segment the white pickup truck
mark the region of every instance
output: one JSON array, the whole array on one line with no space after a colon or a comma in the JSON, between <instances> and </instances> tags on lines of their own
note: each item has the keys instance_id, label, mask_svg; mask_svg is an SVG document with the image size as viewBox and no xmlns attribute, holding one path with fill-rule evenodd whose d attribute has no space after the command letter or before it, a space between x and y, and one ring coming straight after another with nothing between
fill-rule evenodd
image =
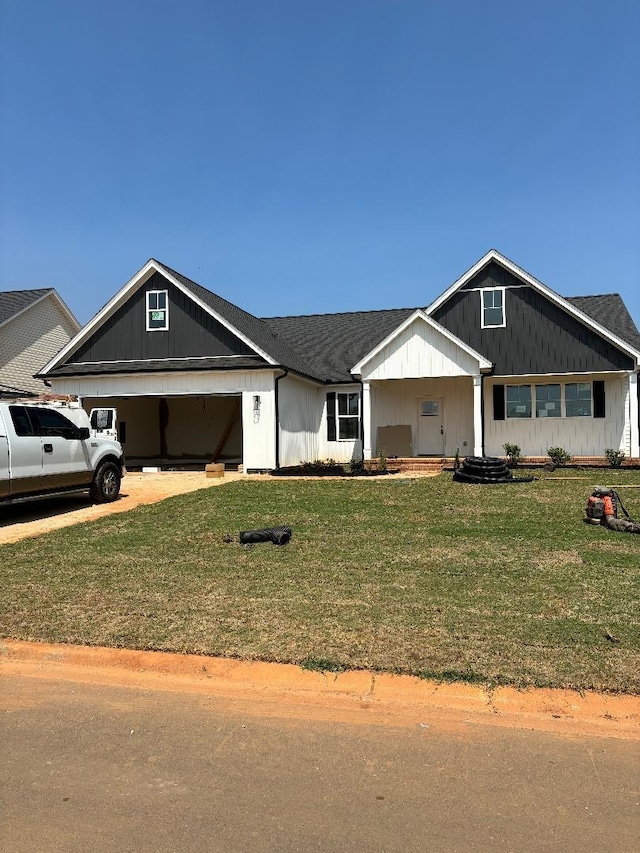
<instances>
[{"instance_id":1,"label":"white pickup truck","mask_svg":"<svg viewBox=\"0 0 640 853\"><path fill-rule=\"evenodd\" d=\"M115 435L115 409L92 410L90 417L78 403L16 401L12 402L0 402L0 502L13 502L65 492L87 490L94 502L102 503L116 500L119 494L121 479L125 472L123 450Z\"/></svg>"}]
</instances>

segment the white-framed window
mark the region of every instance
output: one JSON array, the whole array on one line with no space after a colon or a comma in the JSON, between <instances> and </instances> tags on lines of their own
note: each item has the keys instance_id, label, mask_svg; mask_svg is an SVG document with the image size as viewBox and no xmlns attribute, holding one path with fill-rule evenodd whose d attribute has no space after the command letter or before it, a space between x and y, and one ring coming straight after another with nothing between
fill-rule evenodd
<instances>
[{"instance_id":1,"label":"white-framed window","mask_svg":"<svg viewBox=\"0 0 640 853\"><path fill-rule=\"evenodd\" d=\"M500 328L506 326L505 303L505 287L500 287L496 288L480 288L481 306L481 328Z\"/></svg>"},{"instance_id":2,"label":"white-framed window","mask_svg":"<svg viewBox=\"0 0 640 853\"><path fill-rule=\"evenodd\" d=\"M169 329L168 290L151 290L146 292L146 331L165 331Z\"/></svg>"},{"instance_id":3,"label":"white-framed window","mask_svg":"<svg viewBox=\"0 0 640 853\"><path fill-rule=\"evenodd\" d=\"M532 409L531 400L531 385L506 385L506 417L510 419L513 418L531 418Z\"/></svg>"},{"instance_id":4,"label":"white-framed window","mask_svg":"<svg viewBox=\"0 0 640 853\"><path fill-rule=\"evenodd\" d=\"M561 384L548 384L544 385L535 385L536 413L536 418L558 418L562 416L562 405Z\"/></svg>"},{"instance_id":5,"label":"white-framed window","mask_svg":"<svg viewBox=\"0 0 640 853\"><path fill-rule=\"evenodd\" d=\"M531 418L574 418L578 417L589 418L605 418L605 392L603 380L594 382L574 382L562 383L510 385L505 386L504 411L499 401L497 407L494 393L494 419ZM532 408L532 397L535 401L535 409ZM504 386L495 386L499 389Z\"/></svg>"},{"instance_id":6,"label":"white-framed window","mask_svg":"<svg viewBox=\"0 0 640 853\"><path fill-rule=\"evenodd\" d=\"M343 441L359 439L360 434L360 396L358 392L328 392L327 397L327 440L332 441Z\"/></svg>"},{"instance_id":7,"label":"white-framed window","mask_svg":"<svg viewBox=\"0 0 640 853\"><path fill-rule=\"evenodd\" d=\"M592 384L589 382L579 382L577 383L566 383L564 387L565 391L565 417L592 417Z\"/></svg>"}]
</instances>

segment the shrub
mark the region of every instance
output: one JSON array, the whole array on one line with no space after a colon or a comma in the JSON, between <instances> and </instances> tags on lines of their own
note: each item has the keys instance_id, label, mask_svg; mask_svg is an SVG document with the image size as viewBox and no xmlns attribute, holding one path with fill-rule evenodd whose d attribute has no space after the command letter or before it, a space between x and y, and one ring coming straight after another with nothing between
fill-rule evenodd
<instances>
[{"instance_id":1,"label":"shrub","mask_svg":"<svg viewBox=\"0 0 640 853\"><path fill-rule=\"evenodd\" d=\"M606 448L604 454L608 462L610 467L615 468L620 468L624 460L626 455L624 451L616 450L611 448Z\"/></svg>"},{"instance_id":2,"label":"shrub","mask_svg":"<svg viewBox=\"0 0 640 853\"><path fill-rule=\"evenodd\" d=\"M503 446L507 459L507 464L510 466L515 467L518 463L521 458L521 448L516 444L505 443Z\"/></svg>"},{"instance_id":3,"label":"shrub","mask_svg":"<svg viewBox=\"0 0 640 853\"><path fill-rule=\"evenodd\" d=\"M563 466L570 462L572 458L570 454L562 447L552 447L547 450L547 453L554 464L558 466Z\"/></svg>"}]
</instances>

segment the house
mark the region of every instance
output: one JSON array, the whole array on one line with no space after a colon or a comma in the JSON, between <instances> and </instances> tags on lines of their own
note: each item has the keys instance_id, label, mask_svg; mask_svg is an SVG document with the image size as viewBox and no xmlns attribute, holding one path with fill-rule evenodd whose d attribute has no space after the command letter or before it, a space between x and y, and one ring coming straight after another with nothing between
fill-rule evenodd
<instances>
[{"instance_id":1,"label":"house","mask_svg":"<svg viewBox=\"0 0 640 853\"><path fill-rule=\"evenodd\" d=\"M33 377L79 330L80 325L54 288L43 288L0 292L0 397L36 396L49 390L42 380Z\"/></svg>"},{"instance_id":2,"label":"house","mask_svg":"<svg viewBox=\"0 0 640 853\"><path fill-rule=\"evenodd\" d=\"M561 445L575 457L601 456L608 447L639 457L638 383L640 335L619 295L564 298L493 249L427 307L293 317L258 318L151 258L41 372L56 393L77 395L87 407L106 404L118 407L121 435L128 459L187 459L239 461L248 470L266 470L318 459L353 460L376 457L381 449L389 456L501 455L506 442L518 444L526 456L545 456L548 447Z\"/></svg>"}]
</instances>

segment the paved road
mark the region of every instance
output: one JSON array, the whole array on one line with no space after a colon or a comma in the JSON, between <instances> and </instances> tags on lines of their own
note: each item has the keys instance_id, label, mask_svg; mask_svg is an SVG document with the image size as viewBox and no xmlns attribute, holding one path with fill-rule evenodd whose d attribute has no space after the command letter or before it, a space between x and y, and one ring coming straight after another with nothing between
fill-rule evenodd
<instances>
[{"instance_id":1,"label":"paved road","mask_svg":"<svg viewBox=\"0 0 640 853\"><path fill-rule=\"evenodd\" d=\"M361 715L348 719L318 719L262 697L240 698L6 675L1 678L1 798L0 849L9 853L236 853L346 851L350 853L514 851L609 851L623 853L640 850L640 741L600 737L569 737L528 729L512 729L462 721L379 725Z\"/></svg>"}]
</instances>

